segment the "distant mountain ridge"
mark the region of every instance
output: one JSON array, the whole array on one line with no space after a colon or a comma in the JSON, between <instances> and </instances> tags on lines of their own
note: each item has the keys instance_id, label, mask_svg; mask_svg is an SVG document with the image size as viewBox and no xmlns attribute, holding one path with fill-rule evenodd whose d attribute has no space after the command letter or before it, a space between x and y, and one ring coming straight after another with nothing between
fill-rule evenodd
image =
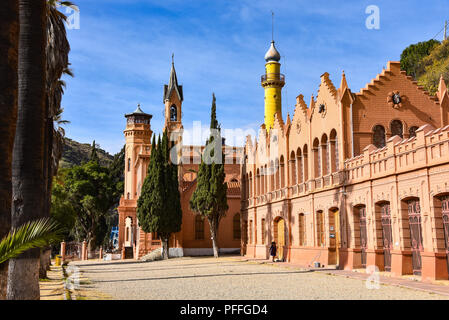
<instances>
[{"instance_id":1,"label":"distant mountain ridge","mask_svg":"<svg viewBox=\"0 0 449 320\"><path fill-rule=\"evenodd\" d=\"M60 167L62 168L71 167L75 165L79 165L85 162L89 161L92 149L92 145L88 143L81 143L66 137L64 138L65 142L62 157L60 161ZM113 155L110 154L102 149L97 147L97 154L100 160L100 164L106 166L113 162Z\"/></svg>"}]
</instances>

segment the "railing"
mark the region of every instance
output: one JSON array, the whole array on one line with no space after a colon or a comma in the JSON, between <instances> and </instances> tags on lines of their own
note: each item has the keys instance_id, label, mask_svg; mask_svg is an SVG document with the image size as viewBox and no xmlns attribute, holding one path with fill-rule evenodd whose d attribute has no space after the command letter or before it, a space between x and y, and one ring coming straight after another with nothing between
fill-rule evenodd
<instances>
[{"instance_id":1,"label":"railing","mask_svg":"<svg viewBox=\"0 0 449 320\"><path fill-rule=\"evenodd\" d=\"M270 81L270 80L277 81L285 82L285 78L284 74L278 73L269 73L261 76L261 82Z\"/></svg>"}]
</instances>

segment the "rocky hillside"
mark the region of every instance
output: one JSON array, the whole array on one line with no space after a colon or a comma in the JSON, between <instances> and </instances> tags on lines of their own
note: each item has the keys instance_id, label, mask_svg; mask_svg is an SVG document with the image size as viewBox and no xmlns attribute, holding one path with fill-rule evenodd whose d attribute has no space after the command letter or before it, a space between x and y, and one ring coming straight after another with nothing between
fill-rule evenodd
<instances>
[{"instance_id":1,"label":"rocky hillside","mask_svg":"<svg viewBox=\"0 0 449 320\"><path fill-rule=\"evenodd\" d=\"M60 168L69 167L75 165L79 165L84 162L88 162L91 152L92 148L91 144L77 142L68 138L65 138L65 143L62 157L60 161ZM97 148L97 153L99 158L102 165L108 165L113 161L113 156L108 153L101 148Z\"/></svg>"}]
</instances>

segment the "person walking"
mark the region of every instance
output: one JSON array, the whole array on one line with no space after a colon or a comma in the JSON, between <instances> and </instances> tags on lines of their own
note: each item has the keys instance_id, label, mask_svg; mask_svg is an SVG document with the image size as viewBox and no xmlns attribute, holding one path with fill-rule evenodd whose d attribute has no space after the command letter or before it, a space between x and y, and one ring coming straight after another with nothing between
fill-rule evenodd
<instances>
[{"instance_id":1,"label":"person walking","mask_svg":"<svg viewBox=\"0 0 449 320\"><path fill-rule=\"evenodd\" d=\"M270 250L270 255L272 256L272 260L274 263L274 259L276 255L277 249L276 244L274 241L271 243Z\"/></svg>"}]
</instances>

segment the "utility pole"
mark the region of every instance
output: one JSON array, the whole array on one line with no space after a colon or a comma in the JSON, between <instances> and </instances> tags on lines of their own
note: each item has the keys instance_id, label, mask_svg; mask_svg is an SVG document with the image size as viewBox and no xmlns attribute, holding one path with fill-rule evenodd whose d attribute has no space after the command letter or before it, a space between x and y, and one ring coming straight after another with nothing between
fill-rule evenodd
<instances>
[{"instance_id":1,"label":"utility pole","mask_svg":"<svg viewBox=\"0 0 449 320\"><path fill-rule=\"evenodd\" d=\"M447 20L445 20L444 29L444 40L447 40Z\"/></svg>"}]
</instances>

